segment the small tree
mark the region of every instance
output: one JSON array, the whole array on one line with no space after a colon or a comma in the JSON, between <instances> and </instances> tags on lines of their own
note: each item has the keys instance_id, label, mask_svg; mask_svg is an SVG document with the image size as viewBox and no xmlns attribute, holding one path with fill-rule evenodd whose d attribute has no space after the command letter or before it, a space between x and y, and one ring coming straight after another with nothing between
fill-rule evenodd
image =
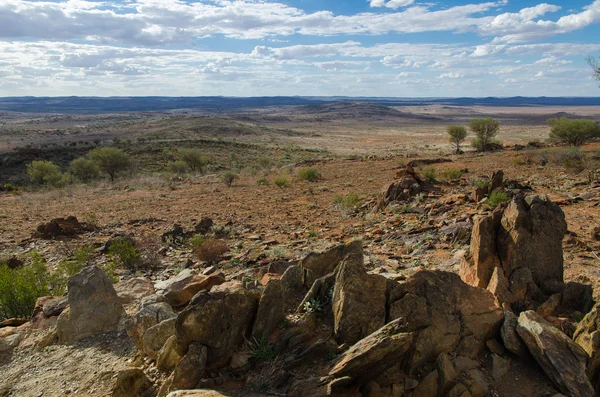
<instances>
[{"instance_id":1,"label":"small tree","mask_svg":"<svg viewBox=\"0 0 600 397\"><path fill-rule=\"evenodd\" d=\"M27 167L27 173L29 178L32 183L39 185L57 185L60 181L62 177L61 171L59 166L49 161L43 160L33 160Z\"/></svg>"},{"instance_id":2,"label":"small tree","mask_svg":"<svg viewBox=\"0 0 600 397\"><path fill-rule=\"evenodd\" d=\"M99 167L94 161L84 158L77 158L70 163L70 167L73 173L73 175L83 182L88 182L99 177L100 171Z\"/></svg>"},{"instance_id":3,"label":"small tree","mask_svg":"<svg viewBox=\"0 0 600 397\"><path fill-rule=\"evenodd\" d=\"M461 143L465 140L467 135L467 129L463 126L452 125L447 127L447 134L449 135L449 139L450 143L456 146L456 153L458 154L461 152L460 147Z\"/></svg>"},{"instance_id":4,"label":"small tree","mask_svg":"<svg viewBox=\"0 0 600 397\"><path fill-rule=\"evenodd\" d=\"M475 133L476 137L474 144L477 150L485 152L489 146L493 139L497 134L499 130L499 123L491 117L484 118L479 118L471 120L468 124L470 130Z\"/></svg>"},{"instance_id":5,"label":"small tree","mask_svg":"<svg viewBox=\"0 0 600 397\"><path fill-rule=\"evenodd\" d=\"M132 166L132 161L130 156L122 150L114 147L101 147L93 150L88 153L88 159L96 163L101 171L109 175L112 182L118 173L125 171Z\"/></svg>"},{"instance_id":6,"label":"small tree","mask_svg":"<svg viewBox=\"0 0 600 397\"><path fill-rule=\"evenodd\" d=\"M594 120L586 119L570 119L565 117L549 119L548 123L552 128L550 134L550 139L554 141L574 146L580 146L586 142L596 137L600 136L600 126Z\"/></svg>"},{"instance_id":7,"label":"small tree","mask_svg":"<svg viewBox=\"0 0 600 397\"><path fill-rule=\"evenodd\" d=\"M238 175L234 173L231 171L227 171L222 174L222 180L224 184L228 187L231 187L233 183L237 178L238 180Z\"/></svg>"},{"instance_id":8,"label":"small tree","mask_svg":"<svg viewBox=\"0 0 600 397\"><path fill-rule=\"evenodd\" d=\"M192 172L196 172L197 171L203 173L205 167L209 164L210 160L207 156L203 155L201 151L197 149L181 149L179 152L182 161L186 162Z\"/></svg>"},{"instance_id":9,"label":"small tree","mask_svg":"<svg viewBox=\"0 0 600 397\"><path fill-rule=\"evenodd\" d=\"M593 71L593 76L600 86L600 60L597 59L591 56L590 55L587 59L587 60Z\"/></svg>"}]
</instances>

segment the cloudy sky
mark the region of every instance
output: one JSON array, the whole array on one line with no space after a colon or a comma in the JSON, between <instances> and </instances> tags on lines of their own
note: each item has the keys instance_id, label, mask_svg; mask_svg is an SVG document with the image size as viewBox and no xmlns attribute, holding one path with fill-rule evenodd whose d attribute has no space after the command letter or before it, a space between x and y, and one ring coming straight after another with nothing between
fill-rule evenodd
<instances>
[{"instance_id":1,"label":"cloudy sky","mask_svg":"<svg viewBox=\"0 0 600 397\"><path fill-rule=\"evenodd\" d=\"M600 56L600 0L566 0L543 3L532 0L504 0L481 2L474 0L437 1L433 0L98 0L0 0L0 96L133 95L195 96L210 95L243 96L292 95L403 96L600 96L600 91L585 60L588 55Z\"/></svg>"}]
</instances>

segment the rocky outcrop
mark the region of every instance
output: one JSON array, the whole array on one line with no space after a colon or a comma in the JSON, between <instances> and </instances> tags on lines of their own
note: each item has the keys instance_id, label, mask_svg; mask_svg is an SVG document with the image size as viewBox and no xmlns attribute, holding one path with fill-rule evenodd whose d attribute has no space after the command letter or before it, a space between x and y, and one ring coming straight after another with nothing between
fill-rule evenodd
<instances>
[{"instance_id":1,"label":"rocky outcrop","mask_svg":"<svg viewBox=\"0 0 600 397\"><path fill-rule=\"evenodd\" d=\"M461 263L460 272L461 277L467 284L489 289L495 294L500 303L508 303L536 301L541 303L550 295L561 291L563 287L563 263L562 240L567 230L564 213L559 206L553 203L545 196L516 196L505 209L477 219L472 233L470 250ZM504 281L508 279L508 290Z\"/></svg>"},{"instance_id":2,"label":"rocky outcrop","mask_svg":"<svg viewBox=\"0 0 600 397\"><path fill-rule=\"evenodd\" d=\"M338 245L326 251L319 253L311 253L304 258L300 263L300 268L302 272L302 277L303 283L306 288L311 288L313 284L316 280L334 272L337 267L345 257L352 253L360 253L362 256L362 241L358 240L345 244Z\"/></svg>"},{"instance_id":3,"label":"rocky outcrop","mask_svg":"<svg viewBox=\"0 0 600 397\"><path fill-rule=\"evenodd\" d=\"M166 301L173 307L180 307L186 305L193 297L197 293L204 290L209 290L213 287L224 283L225 279L223 274L203 275L195 273L187 268L177 276L164 282L157 283L157 289L160 289L159 294L165 297Z\"/></svg>"},{"instance_id":4,"label":"rocky outcrop","mask_svg":"<svg viewBox=\"0 0 600 397\"><path fill-rule=\"evenodd\" d=\"M142 277L136 277L117 283L114 287L120 299L123 304L129 304L140 301L144 297L155 294L155 290L151 281Z\"/></svg>"},{"instance_id":5,"label":"rocky outcrop","mask_svg":"<svg viewBox=\"0 0 600 397\"><path fill-rule=\"evenodd\" d=\"M261 296L259 303L257 315L253 325L252 336L255 339L267 338L273 330L280 325L281 325L285 317L285 302L283 297L283 293L281 280L271 280L267 285Z\"/></svg>"},{"instance_id":6,"label":"rocky outcrop","mask_svg":"<svg viewBox=\"0 0 600 397\"><path fill-rule=\"evenodd\" d=\"M57 321L56 332L61 343L69 343L96 334L116 330L121 318L125 313L124 309L109 277L99 268L95 266L85 267L79 274L68 278L68 293L69 309L62 312Z\"/></svg>"},{"instance_id":7,"label":"rocky outcrop","mask_svg":"<svg viewBox=\"0 0 600 397\"><path fill-rule=\"evenodd\" d=\"M138 368L132 368L124 370L118 372L115 386L113 390L112 397L133 397L150 396L155 394L152 387L152 384L142 370Z\"/></svg>"},{"instance_id":8,"label":"rocky outcrop","mask_svg":"<svg viewBox=\"0 0 600 397\"><path fill-rule=\"evenodd\" d=\"M573 338L576 343L582 347L589 356L589 358L586 371L588 378L598 393L600 390L600 305L596 304L593 308L583 319L579 324L574 334Z\"/></svg>"},{"instance_id":9,"label":"rocky outcrop","mask_svg":"<svg viewBox=\"0 0 600 397\"><path fill-rule=\"evenodd\" d=\"M203 345L209 348L208 365L218 366L226 364L232 354L249 334L251 325L257 311L259 298L256 293L242 289L231 288L212 293L206 291L202 291L196 295L185 309L177 316L176 331L177 342L183 352L187 351L189 344L195 342Z\"/></svg>"},{"instance_id":10,"label":"rocky outcrop","mask_svg":"<svg viewBox=\"0 0 600 397\"><path fill-rule=\"evenodd\" d=\"M157 298L155 299L148 299L140 304L139 310L133 317L129 331L130 335L134 337L141 350L145 350L143 345L144 343L144 335L149 329L167 320L175 318L176 315L172 308L166 302L156 301L162 299L162 297L154 296L150 296L147 298Z\"/></svg>"},{"instance_id":11,"label":"rocky outcrop","mask_svg":"<svg viewBox=\"0 0 600 397\"><path fill-rule=\"evenodd\" d=\"M517 325L517 332L526 345L532 355L547 375L563 394L573 397L591 397L595 395L592 386L586 376L586 364L588 356L584 349L573 341L569 337L547 322L533 311L525 311L520 314Z\"/></svg>"},{"instance_id":12,"label":"rocky outcrop","mask_svg":"<svg viewBox=\"0 0 600 397\"><path fill-rule=\"evenodd\" d=\"M66 218L56 218L47 223L41 223L33 234L33 238L54 239L64 236L70 237L92 230L92 228L84 222L79 222L75 216L70 216Z\"/></svg>"},{"instance_id":13,"label":"rocky outcrop","mask_svg":"<svg viewBox=\"0 0 600 397\"><path fill-rule=\"evenodd\" d=\"M390 319L403 318L406 322L408 331L416 331L411 363L411 368L417 368L427 362L432 362L442 353L459 352L463 355L475 357L484 350L486 341L498 334L503 318L503 312L496 303L492 294L485 290L467 285L456 274L439 271L421 271L392 290L390 294Z\"/></svg>"},{"instance_id":14,"label":"rocky outcrop","mask_svg":"<svg viewBox=\"0 0 600 397\"><path fill-rule=\"evenodd\" d=\"M332 304L334 321L334 333L338 343L353 344L380 328L386 323L386 296L387 282L383 276L367 274L363 261L362 247L353 252L349 253L336 270Z\"/></svg>"},{"instance_id":15,"label":"rocky outcrop","mask_svg":"<svg viewBox=\"0 0 600 397\"><path fill-rule=\"evenodd\" d=\"M519 357L526 359L531 357L527 347L517 333L517 327L518 317L513 313L507 310L504 314L504 321L501 330L501 335L504 346L507 350Z\"/></svg>"},{"instance_id":16,"label":"rocky outcrop","mask_svg":"<svg viewBox=\"0 0 600 397\"><path fill-rule=\"evenodd\" d=\"M170 318L159 323L147 329L145 333L143 334L142 343L144 353L153 359L157 359L159 353L166 341L175 334L175 328L176 318Z\"/></svg>"},{"instance_id":17,"label":"rocky outcrop","mask_svg":"<svg viewBox=\"0 0 600 397\"><path fill-rule=\"evenodd\" d=\"M420 193L433 191L433 185L418 174L411 165L407 165L404 169L398 172L396 176L396 180L385 188L377 204L377 209L381 210L387 207L391 203L399 201L405 201L415 196Z\"/></svg>"}]
</instances>

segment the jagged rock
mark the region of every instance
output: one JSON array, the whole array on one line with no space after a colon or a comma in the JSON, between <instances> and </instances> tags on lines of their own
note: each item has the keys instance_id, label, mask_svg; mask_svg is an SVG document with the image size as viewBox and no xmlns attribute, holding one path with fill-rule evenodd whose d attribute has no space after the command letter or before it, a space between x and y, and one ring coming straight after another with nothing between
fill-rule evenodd
<instances>
[{"instance_id":1,"label":"jagged rock","mask_svg":"<svg viewBox=\"0 0 600 397\"><path fill-rule=\"evenodd\" d=\"M191 343L188 348L187 352L175 367L172 377L172 382L169 390L191 389L195 387L198 382L204 377L208 351L207 347L197 343Z\"/></svg>"},{"instance_id":2,"label":"jagged rock","mask_svg":"<svg viewBox=\"0 0 600 397\"><path fill-rule=\"evenodd\" d=\"M520 314L517 325L517 332L524 342L533 356L544 371L561 392L573 397L594 397L594 391L586 375L586 364L588 356L584 349L559 330L551 325L533 311L525 311Z\"/></svg>"},{"instance_id":3,"label":"jagged rock","mask_svg":"<svg viewBox=\"0 0 600 397\"><path fill-rule=\"evenodd\" d=\"M287 313L295 310L302 301L307 291L302 281L302 271L299 265L293 265L286 270L280 280L281 285L284 310Z\"/></svg>"},{"instance_id":4,"label":"jagged rock","mask_svg":"<svg viewBox=\"0 0 600 397\"><path fill-rule=\"evenodd\" d=\"M439 394L443 395L448 392L454 383L459 374L458 374L454 365L446 353L441 353L438 357L436 361L438 380L438 385L437 389Z\"/></svg>"},{"instance_id":5,"label":"jagged rock","mask_svg":"<svg viewBox=\"0 0 600 397\"><path fill-rule=\"evenodd\" d=\"M208 359L209 365L224 365L243 340L248 336L249 329L257 311L259 298L256 293L241 289L228 289L210 293L206 291L199 292L182 312L178 315L176 325L176 332L178 344L186 351L190 343L196 342L208 347L210 351Z\"/></svg>"},{"instance_id":6,"label":"jagged rock","mask_svg":"<svg viewBox=\"0 0 600 397\"><path fill-rule=\"evenodd\" d=\"M531 357L527 347L517 333L516 329L518 320L517 316L513 313L507 310L504 314L504 321L501 330L501 335L503 343L506 349L512 353L524 359L527 359Z\"/></svg>"},{"instance_id":7,"label":"jagged rock","mask_svg":"<svg viewBox=\"0 0 600 397\"><path fill-rule=\"evenodd\" d=\"M177 317L171 306L165 302L147 303L152 301L148 300L145 302L141 302L139 310L133 317L130 333L136 340L139 346L143 349L143 338L147 330L165 321Z\"/></svg>"},{"instance_id":8,"label":"jagged rock","mask_svg":"<svg viewBox=\"0 0 600 397\"><path fill-rule=\"evenodd\" d=\"M494 379L499 380L509 371L510 365L510 361L496 354L492 354L492 372Z\"/></svg>"},{"instance_id":9,"label":"jagged rock","mask_svg":"<svg viewBox=\"0 0 600 397\"><path fill-rule=\"evenodd\" d=\"M305 312L307 308L307 305L312 305L313 302L317 300L321 302L326 302L329 298L329 292L333 289L335 282L335 273L331 273L314 281L311 287L304 297L300 304L296 310L299 313Z\"/></svg>"},{"instance_id":10,"label":"jagged rock","mask_svg":"<svg viewBox=\"0 0 600 397\"><path fill-rule=\"evenodd\" d=\"M280 280L273 280L268 283L260 299L257 313L252 332L252 338L259 339L268 337L272 331L282 323L285 317L285 312L283 292Z\"/></svg>"},{"instance_id":11,"label":"jagged rock","mask_svg":"<svg viewBox=\"0 0 600 397\"><path fill-rule=\"evenodd\" d=\"M69 304L68 297L58 297L50 300L43 304L42 310L45 316L49 318L50 317L56 316L60 315Z\"/></svg>"},{"instance_id":12,"label":"jagged rock","mask_svg":"<svg viewBox=\"0 0 600 397\"><path fill-rule=\"evenodd\" d=\"M491 215L486 216L475 219L471 239L469 253L464 257L460 267L460 275L463 281L470 285L486 288L491 278L495 268L501 266L500 260L497 253L496 246L497 230L500 224L500 213L496 212Z\"/></svg>"},{"instance_id":13,"label":"jagged rock","mask_svg":"<svg viewBox=\"0 0 600 397\"><path fill-rule=\"evenodd\" d=\"M172 228L162 234L161 237L162 242L166 242L184 238L187 235L181 225L177 224L174 224Z\"/></svg>"},{"instance_id":14,"label":"jagged rock","mask_svg":"<svg viewBox=\"0 0 600 397\"><path fill-rule=\"evenodd\" d=\"M69 309L62 312L58 319L56 329L60 343L69 343L96 334L116 330L118 323L125 312L109 277L97 266L91 266L83 269L80 273L69 278L68 283L68 293Z\"/></svg>"},{"instance_id":15,"label":"jagged rock","mask_svg":"<svg viewBox=\"0 0 600 397\"><path fill-rule=\"evenodd\" d=\"M158 354L157 361L157 368L162 371L167 372L173 370L182 357L177 350L177 339L175 335L169 337L160 350Z\"/></svg>"},{"instance_id":16,"label":"jagged rock","mask_svg":"<svg viewBox=\"0 0 600 397\"><path fill-rule=\"evenodd\" d=\"M196 224L194 228L195 232L204 235L210 232L214 224L213 220L210 218L206 218L206 217L201 219L199 223Z\"/></svg>"},{"instance_id":17,"label":"jagged rock","mask_svg":"<svg viewBox=\"0 0 600 397\"><path fill-rule=\"evenodd\" d=\"M233 397L231 391L227 390L222 393L216 390L181 390L179 391L175 391L168 394L167 397ZM245 394L249 397L260 397L261 395L252 393L254 394ZM241 397L241 395L236 394L237 397Z\"/></svg>"},{"instance_id":18,"label":"jagged rock","mask_svg":"<svg viewBox=\"0 0 600 397\"><path fill-rule=\"evenodd\" d=\"M359 341L339 357L329 374L332 378L339 378L350 377L352 385L359 385L364 384L376 378L388 368L405 359L412 346L414 334L410 332L404 332L406 325L406 319L400 318L392 321L370 335L364 338Z\"/></svg>"},{"instance_id":19,"label":"jagged rock","mask_svg":"<svg viewBox=\"0 0 600 397\"><path fill-rule=\"evenodd\" d=\"M504 347L495 339L491 339L486 342L487 349L491 350L489 351L498 355L503 355L505 352Z\"/></svg>"},{"instance_id":20,"label":"jagged rock","mask_svg":"<svg viewBox=\"0 0 600 397\"><path fill-rule=\"evenodd\" d=\"M132 368L124 370L118 372L116 383L112 393L112 397L138 397L143 395L152 388L152 384L141 369L137 368Z\"/></svg>"},{"instance_id":21,"label":"jagged rock","mask_svg":"<svg viewBox=\"0 0 600 397\"><path fill-rule=\"evenodd\" d=\"M547 196L530 195L513 199L504 212L498 232L498 252L505 274L510 276L518 267L526 267L531 271L532 277L536 285L543 289L548 282L563 282L563 259L562 240L567 231L567 226L564 213L558 205L553 203Z\"/></svg>"},{"instance_id":22,"label":"jagged rock","mask_svg":"<svg viewBox=\"0 0 600 397\"><path fill-rule=\"evenodd\" d=\"M554 316L556 315L561 304L561 299L562 295L559 293L553 295L541 305L540 305L536 311L537 314L545 318L550 316Z\"/></svg>"},{"instance_id":23,"label":"jagged rock","mask_svg":"<svg viewBox=\"0 0 600 397\"><path fill-rule=\"evenodd\" d=\"M424 363L433 361L442 353L460 352L464 355L475 357L485 349L485 342L497 335L502 321L502 311L497 305L493 296L486 290L466 285L457 274L440 271L420 271L391 291L389 300L390 304L390 316L398 318L404 318L410 330L416 331L414 347L410 368L418 368Z\"/></svg>"},{"instance_id":24,"label":"jagged rock","mask_svg":"<svg viewBox=\"0 0 600 397\"><path fill-rule=\"evenodd\" d=\"M114 286L118 296L123 304L128 304L136 302L147 296L152 295L156 292L151 281L142 277L136 277L118 283Z\"/></svg>"},{"instance_id":25,"label":"jagged rock","mask_svg":"<svg viewBox=\"0 0 600 397\"><path fill-rule=\"evenodd\" d=\"M163 289L159 293L164 296L167 302L173 307L180 307L186 305L192 298L197 293L204 290L209 291L212 287L225 283L225 278L222 273L209 275L207 276L183 270L178 276L158 285Z\"/></svg>"},{"instance_id":26,"label":"jagged rock","mask_svg":"<svg viewBox=\"0 0 600 397\"><path fill-rule=\"evenodd\" d=\"M354 252L349 253L336 270L332 305L334 318L334 333L338 343L345 343L352 344L380 328L385 324L386 316L386 299L387 281L383 276L367 274L363 261L362 247Z\"/></svg>"},{"instance_id":27,"label":"jagged rock","mask_svg":"<svg viewBox=\"0 0 600 397\"><path fill-rule=\"evenodd\" d=\"M302 277L303 283L306 288L310 288L316 280L334 272L336 268L348 254L360 252L362 255L362 241L356 240L349 243L336 246L324 252L318 253L309 253L300 263L300 268L302 272Z\"/></svg>"},{"instance_id":28,"label":"jagged rock","mask_svg":"<svg viewBox=\"0 0 600 397\"><path fill-rule=\"evenodd\" d=\"M65 218L56 218L47 223L43 223L39 225L33 235L34 238L53 239L63 236L74 236L92 229L87 224L79 222L76 217L72 216Z\"/></svg>"},{"instance_id":29,"label":"jagged rock","mask_svg":"<svg viewBox=\"0 0 600 397\"><path fill-rule=\"evenodd\" d=\"M424 179L416 172L412 166L408 165L404 169L398 172L396 176L397 180L388 185L383 191L383 192L377 203L377 209L381 210L387 207L390 203L398 201L405 201L414 196L422 192L429 192L434 190L432 184Z\"/></svg>"},{"instance_id":30,"label":"jagged rock","mask_svg":"<svg viewBox=\"0 0 600 397\"><path fill-rule=\"evenodd\" d=\"M526 267L522 267L513 271L509 281L510 288L511 303L520 302L527 302L538 299L542 294L541 289L535 284L530 270Z\"/></svg>"},{"instance_id":31,"label":"jagged rock","mask_svg":"<svg viewBox=\"0 0 600 397\"><path fill-rule=\"evenodd\" d=\"M573 337L574 341L584 349L589 356L589 358L586 371L588 378L598 393L600 390L600 305L596 304L588 314L583 319L578 325Z\"/></svg>"},{"instance_id":32,"label":"jagged rock","mask_svg":"<svg viewBox=\"0 0 600 397\"><path fill-rule=\"evenodd\" d=\"M571 311L578 311L582 313L589 313L594 304L593 297L593 289L591 285L584 284L576 282L567 282L563 287L561 301L561 307L566 310Z\"/></svg>"},{"instance_id":33,"label":"jagged rock","mask_svg":"<svg viewBox=\"0 0 600 397\"><path fill-rule=\"evenodd\" d=\"M414 390L413 395L421 397L436 397L438 394L438 380L439 376L437 370L434 371L427 375L419 384Z\"/></svg>"},{"instance_id":34,"label":"jagged rock","mask_svg":"<svg viewBox=\"0 0 600 397\"><path fill-rule=\"evenodd\" d=\"M487 286L487 290L494 295L497 299L499 304L501 305L507 302L512 302L512 295L509 289L510 288L509 281L507 280L501 267L495 267L488 285Z\"/></svg>"},{"instance_id":35,"label":"jagged rock","mask_svg":"<svg viewBox=\"0 0 600 397\"><path fill-rule=\"evenodd\" d=\"M472 232L473 226L472 222L463 221L465 222L458 222L443 227L439 229L440 235L442 240L451 243L468 243Z\"/></svg>"},{"instance_id":36,"label":"jagged rock","mask_svg":"<svg viewBox=\"0 0 600 397\"><path fill-rule=\"evenodd\" d=\"M142 344L144 353L153 359L157 358L160 351L163 346L168 339L175 334L175 328L176 318L170 318L159 323L147 329L143 335Z\"/></svg>"},{"instance_id":37,"label":"jagged rock","mask_svg":"<svg viewBox=\"0 0 600 397\"><path fill-rule=\"evenodd\" d=\"M493 173L490 181L489 188L489 192L499 189L503 187L504 178L504 174L502 170Z\"/></svg>"}]
</instances>

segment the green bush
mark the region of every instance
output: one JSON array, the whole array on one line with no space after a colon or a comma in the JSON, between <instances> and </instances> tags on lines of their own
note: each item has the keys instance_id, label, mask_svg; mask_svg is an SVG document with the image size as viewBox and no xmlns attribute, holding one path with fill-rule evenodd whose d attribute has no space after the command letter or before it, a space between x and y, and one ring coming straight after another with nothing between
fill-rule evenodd
<instances>
[{"instance_id":1,"label":"green bush","mask_svg":"<svg viewBox=\"0 0 600 397\"><path fill-rule=\"evenodd\" d=\"M76 178L83 182L88 182L98 178L100 174L100 170L98 166L94 161L84 158L77 158L70 163L70 167L73 174Z\"/></svg>"},{"instance_id":2,"label":"green bush","mask_svg":"<svg viewBox=\"0 0 600 397\"><path fill-rule=\"evenodd\" d=\"M126 171L132 167L133 163L130 156L122 150L114 147L103 147L94 149L88 153L87 158L96 163L100 170L108 175L113 182L118 173Z\"/></svg>"},{"instance_id":3,"label":"green bush","mask_svg":"<svg viewBox=\"0 0 600 397\"><path fill-rule=\"evenodd\" d=\"M437 174L437 170L435 167L431 167L431 166L423 169L422 174L426 179L432 182L436 180Z\"/></svg>"},{"instance_id":4,"label":"green bush","mask_svg":"<svg viewBox=\"0 0 600 397\"><path fill-rule=\"evenodd\" d=\"M41 160L33 160L27 167L27 173L29 178L32 183L39 185L47 185L56 186L60 184L62 176L59 166L49 161Z\"/></svg>"},{"instance_id":5,"label":"green bush","mask_svg":"<svg viewBox=\"0 0 600 397\"><path fill-rule=\"evenodd\" d=\"M240 177L232 171L225 171L221 176L222 181L227 187L231 187L234 181Z\"/></svg>"},{"instance_id":6,"label":"green bush","mask_svg":"<svg viewBox=\"0 0 600 397\"><path fill-rule=\"evenodd\" d=\"M269 180L265 177L260 177L262 178L257 179L256 183L260 186L265 186L269 184Z\"/></svg>"},{"instance_id":7,"label":"green bush","mask_svg":"<svg viewBox=\"0 0 600 397\"><path fill-rule=\"evenodd\" d=\"M499 130L499 123L491 117L484 118L479 118L471 120L468 124L469 128L476 136L472 143L473 147L480 151L484 152L490 149L491 144L495 143L492 140L497 134Z\"/></svg>"},{"instance_id":8,"label":"green bush","mask_svg":"<svg viewBox=\"0 0 600 397\"><path fill-rule=\"evenodd\" d=\"M192 251L195 251L201 247L205 240L204 236L200 234L195 234L188 240L188 244Z\"/></svg>"},{"instance_id":9,"label":"green bush","mask_svg":"<svg viewBox=\"0 0 600 397\"><path fill-rule=\"evenodd\" d=\"M512 164L515 166L520 166L525 164L526 162L522 157L518 156L514 158L513 157Z\"/></svg>"},{"instance_id":10,"label":"green bush","mask_svg":"<svg viewBox=\"0 0 600 397\"><path fill-rule=\"evenodd\" d=\"M123 238L116 238L111 244L108 250L108 253L111 260L115 265L123 267L131 272L135 272L141 264L141 255L129 239Z\"/></svg>"},{"instance_id":11,"label":"green bush","mask_svg":"<svg viewBox=\"0 0 600 397\"><path fill-rule=\"evenodd\" d=\"M503 203L510 201L510 197L505 191L499 190L494 190L488 197L486 204L494 208Z\"/></svg>"},{"instance_id":12,"label":"green bush","mask_svg":"<svg viewBox=\"0 0 600 397\"><path fill-rule=\"evenodd\" d=\"M461 152L460 146L462 142L466 139L467 133L467 129L463 126L452 125L447 127L447 133L449 136L449 140L451 144L455 145L457 155Z\"/></svg>"},{"instance_id":13,"label":"green bush","mask_svg":"<svg viewBox=\"0 0 600 397\"><path fill-rule=\"evenodd\" d=\"M182 175L187 173L188 169L188 165L185 161L181 160L176 160L178 161L169 162L167 165L167 169L171 172L178 175Z\"/></svg>"},{"instance_id":14,"label":"green bush","mask_svg":"<svg viewBox=\"0 0 600 397\"><path fill-rule=\"evenodd\" d=\"M333 200L338 209L344 213L347 213L356 209L360 204L362 200L358 194L354 193L349 193L345 195L335 195Z\"/></svg>"},{"instance_id":15,"label":"green bush","mask_svg":"<svg viewBox=\"0 0 600 397\"><path fill-rule=\"evenodd\" d=\"M198 149L179 149L179 155L182 161L186 163L192 172L197 172L204 173L206 167L210 162L210 158L205 155Z\"/></svg>"},{"instance_id":16,"label":"green bush","mask_svg":"<svg viewBox=\"0 0 600 397\"><path fill-rule=\"evenodd\" d=\"M316 168L314 167L305 167L298 169L297 174L300 180L304 180L309 182L313 182L318 181L321 177L320 171Z\"/></svg>"},{"instance_id":17,"label":"green bush","mask_svg":"<svg viewBox=\"0 0 600 397\"><path fill-rule=\"evenodd\" d=\"M290 180L287 174L281 174L274 180L274 184L279 187L282 188L288 186L290 182Z\"/></svg>"},{"instance_id":18,"label":"green bush","mask_svg":"<svg viewBox=\"0 0 600 397\"><path fill-rule=\"evenodd\" d=\"M52 292L49 287L49 276L44 259L36 252L32 252L30 263L21 267L14 269L9 268L6 264L0 265L0 318L29 318L33 313L36 301L39 297L51 295Z\"/></svg>"},{"instance_id":19,"label":"green bush","mask_svg":"<svg viewBox=\"0 0 600 397\"><path fill-rule=\"evenodd\" d=\"M251 345L251 358L259 360L267 360L275 358L276 354L273 345L265 338L258 339L254 339Z\"/></svg>"},{"instance_id":20,"label":"green bush","mask_svg":"<svg viewBox=\"0 0 600 397\"><path fill-rule=\"evenodd\" d=\"M556 142L566 144L577 147L594 138L600 136L600 125L593 120L589 119L570 119L562 116L560 119L556 118L549 119L548 123L551 127L550 140Z\"/></svg>"},{"instance_id":21,"label":"green bush","mask_svg":"<svg viewBox=\"0 0 600 397\"><path fill-rule=\"evenodd\" d=\"M457 169L449 169L441 172L442 177L446 180L448 181L460 179L462 177L463 173L461 170Z\"/></svg>"}]
</instances>

